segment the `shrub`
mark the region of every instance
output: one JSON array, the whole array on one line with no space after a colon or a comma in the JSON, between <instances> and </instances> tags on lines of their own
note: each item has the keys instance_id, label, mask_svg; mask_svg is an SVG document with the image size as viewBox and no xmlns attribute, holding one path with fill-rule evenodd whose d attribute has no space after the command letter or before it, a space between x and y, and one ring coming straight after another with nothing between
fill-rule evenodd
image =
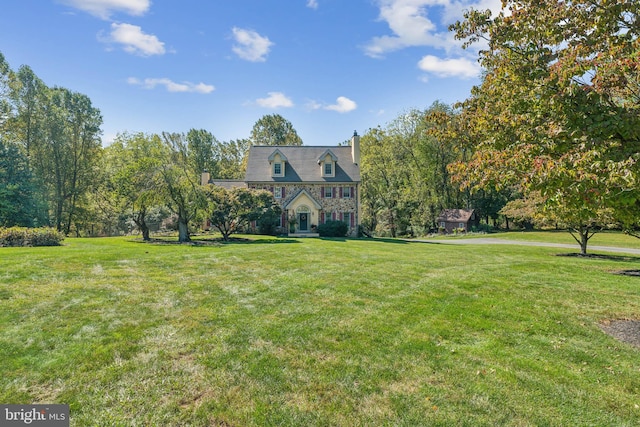
<instances>
[{"instance_id":1,"label":"shrub","mask_svg":"<svg viewBox=\"0 0 640 427\"><path fill-rule=\"evenodd\" d=\"M345 237L349 230L349 226L345 222L341 221L328 221L324 224L320 224L317 228L318 232L321 237Z\"/></svg>"},{"instance_id":2,"label":"shrub","mask_svg":"<svg viewBox=\"0 0 640 427\"><path fill-rule=\"evenodd\" d=\"M260 234L267 235L275 235L276 233L280 218L280 215L277 211L269 210L262 215L257 221L258 230Z\"/></svg>"},{"instance_id":3,"label":"shrub","mask_svg":"<svg viewBox=\"0 0 640 427\"><path fill-rule=\"evenodd\" d=\"M64 235L52 228L36 228L12 227L10 228L0 228L0 247L19 246L59 246L64 239Z\"/></svg>"}]
</instances>

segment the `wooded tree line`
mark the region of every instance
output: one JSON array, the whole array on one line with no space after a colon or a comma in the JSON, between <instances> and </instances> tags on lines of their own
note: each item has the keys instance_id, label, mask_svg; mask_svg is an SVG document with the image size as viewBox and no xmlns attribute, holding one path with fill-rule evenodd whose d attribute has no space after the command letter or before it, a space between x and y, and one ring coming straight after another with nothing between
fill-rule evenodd
<instances>
[{"instance_id":1,"label":"wooded tree line","mask_svg":"<svg viewBox=\"0 0 640 427\"><path fill-rule=\"evenodd\" d=\"M278 115L263 116L253 127L250 138L220 142L209 131L192 129L186 133L120 133L108 147L102 147L100 138L102 118L87 96L63 88L46 86L27 65L13 71L0 52L0 226L51 226L66 234L89 235L110 235L139 230L147 240L151 230L164 226L179 230L179 241L187 241L194 226L223 213L237 231L244 224L268 215L275 217L272 204L265 204L263 194L246 194L241 190L221 193L201 185L200 176L204 170L219 179L243 179L246 154L251 144L303 144L290 122ZM213 219L212 224L228 237L228 227ZM235 210L225 211L231 205Z\"/></svg>"}]
</instances>

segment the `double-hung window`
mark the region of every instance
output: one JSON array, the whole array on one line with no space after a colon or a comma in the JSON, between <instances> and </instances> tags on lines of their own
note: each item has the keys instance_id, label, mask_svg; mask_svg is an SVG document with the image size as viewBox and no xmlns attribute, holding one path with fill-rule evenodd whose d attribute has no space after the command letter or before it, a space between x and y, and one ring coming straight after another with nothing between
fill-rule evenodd
<instances>
[{"instance_id":1,"label":"double-hung window","mask_svg":"<svg viewBox=\"0 0 640 427\"><path fill-rule=\"evenodd\" d=\"M334 188L326 186L328 187L324 187L324 198L332 198L333 195L332 192L333 189Z\"/></svg>"}]
</instances>

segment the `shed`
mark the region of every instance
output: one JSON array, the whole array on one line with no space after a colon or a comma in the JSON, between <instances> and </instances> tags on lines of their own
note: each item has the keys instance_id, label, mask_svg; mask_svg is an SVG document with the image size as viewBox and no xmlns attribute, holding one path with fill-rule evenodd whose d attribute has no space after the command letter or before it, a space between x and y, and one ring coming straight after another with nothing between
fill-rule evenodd
<instances>
[{"instance_id":1,"label":"shed","mask_svg":"<svg viewBox=\"0 0 640 427\"><path fill-rule=\"evenodd\" d=\"M440 231L446 233L453 233L455 230L467 232L472 230L472 228L479 225L479 216L476 214L474 209L443 209L437 219L437 223Z\"/></svg>"}]
</instances>

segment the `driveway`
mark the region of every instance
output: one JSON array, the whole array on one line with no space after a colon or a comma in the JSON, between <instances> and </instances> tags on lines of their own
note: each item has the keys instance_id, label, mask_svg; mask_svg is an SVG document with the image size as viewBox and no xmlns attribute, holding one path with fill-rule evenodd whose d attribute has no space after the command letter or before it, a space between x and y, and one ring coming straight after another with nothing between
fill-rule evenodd
<instances>
[{"instance_id":1,"label":"driveway","mask_svg":"<svg viewBox=\"0 0 640 427\"><path fill-rule=\"evenodd\" d=\"M445 244L471 245L475 244L479 245L488 244L511 245L517 245L560 248L571 249L580 251L580 246L577 244L567 244L538 242L510 240L495 238L474 238L472 239L433 239L407 240L410 241L416 241L428 243ZM603 246L594 246L590 245L586 248L588 253L595 251L600 252L607 252L622 253L640 255L640 249Z\"/></svg>"}]
</instances>

